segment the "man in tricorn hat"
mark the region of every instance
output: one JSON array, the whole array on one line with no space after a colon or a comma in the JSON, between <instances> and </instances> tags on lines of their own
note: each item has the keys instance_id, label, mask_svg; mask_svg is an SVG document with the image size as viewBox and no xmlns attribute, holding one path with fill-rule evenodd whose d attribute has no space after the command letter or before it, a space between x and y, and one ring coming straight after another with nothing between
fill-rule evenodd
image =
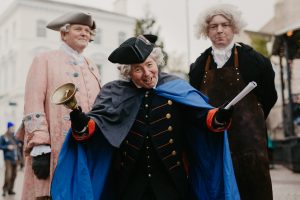
<instances>
[{"instance_id":1,"label":"man in tricorn hat","mask_svg":"<svg viewBox=\"0 0 300 200\"><path fill-rule=\"evenodd\" d=\"M119 63L119 69L125 80L119 80L108 83L101 90L91 111L86 115L81 108L73 110L70 114L72 131L68 135L61 151L59 161L54 176L51 189L53 199L72 199L76 196L82 200L95 199L101 199L146 200L151 199L162 200L225 199L238 200L239 196L232 170L230 152L228 148L225 130L230 124L232 109L214 108L207 104L205 97L190 86L187 82L172 75L158 72L158 65L163 64L163 55L160 47L155 47L143 36L129 38L112 52L108 59L114 63ZM60 181L63 176L64 181Z\"/></svg>"},{"instance_id":2,"label":"man in tricorn hat","mask_svg":"<svg viewBox=\"0 0 300 200\"><path fill-rule=\"evenodd\" d=\"M25 131L24 139L25 163L25 171L22 200L46 199L50 199L50 185L53 173L56 166L58 155L67 132L70 126L69 115L69 111L67 108L53 105L50 101L51 95L57 87L70 82L74 84L78 90L76 94L78 102L81 107L84 111L89 111L100 89L100 80L98 70L95 64L84 56L82 54L89 42L93 40L96 26L95 22L90 14L82 12L71 12L54 19L46 27L55 31L59 31L61 39L61 45L59 49L43 53L35 57L29 71L26 82L24 116L23 120Z\"/></svg>"}]
</instances>

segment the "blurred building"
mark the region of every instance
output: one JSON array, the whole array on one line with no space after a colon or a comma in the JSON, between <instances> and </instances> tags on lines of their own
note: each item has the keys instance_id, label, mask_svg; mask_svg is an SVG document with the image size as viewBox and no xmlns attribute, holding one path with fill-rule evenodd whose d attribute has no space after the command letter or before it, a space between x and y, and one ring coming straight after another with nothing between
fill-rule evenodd
<instances>
[{"instance_id":1,"label":"blurred building","mask_svg":"<svg viewBox=\"0 0 300 200\"><path fill-rule=\"evenodd\" d=\"M292 34L286 37L292 37L295 32L292 32L300 29L300 14L299 10L300 4L300 0L276 0L274 8L274 17L268 22L257 32L248 32L248 35L258 34L265 38L269 42L267 46L276 75L275 80L276 87L278 94L278 99L276 105L272 110L268 119L269 131L273 139L283 139L286 135L285 127L289 122L293 123L295 136L300 136L300 118L298 123L295 115L291 116L292 119L289 118L288 109L290 100L293 103L300 103L300 65L299 56L295 56L291 59L294 61L289 62L290 68L284 55L286 53L282 51L282 59L278 56L279 52L278 45L277 45L279 37ZM295 46L300 46L300 40L294 40ZM288 75L288 70L290 70L290 75ZM283 80L281 80L281 72L282 76ZM289 84L290 86L290 92L289 89Z\"/></svg>"},{"instance_id":2,"label":"blurred building","mask_svg":"<svg viewBox=\"0 0 300 200\"><path fill-rule=\"evenodd\" d=\"M126 0L120 0L116 1L116 6L120 14L99 9L87 6L81 6L49 0L15 0L10 5L0 16L0 112L0 120L1 124L0 133L4 132L6 121L14 121L17 125L21 122L23 110L23 99L25 82L28 70L34 56L42 52L52 49L57 49L60 45L60 38L59 33L45 28L48 22L62 14L69 11L79 10L91 13L95 18L97 26L97 34L94 41L90 43L84 53L94 61L97 65L101 74L102 84L112 80L118 78L117 69L106 59L111 51L128 37L134 34L135 22L135 18L125 15L123 11L126 6Z\"/></svg>"}]
</instances>

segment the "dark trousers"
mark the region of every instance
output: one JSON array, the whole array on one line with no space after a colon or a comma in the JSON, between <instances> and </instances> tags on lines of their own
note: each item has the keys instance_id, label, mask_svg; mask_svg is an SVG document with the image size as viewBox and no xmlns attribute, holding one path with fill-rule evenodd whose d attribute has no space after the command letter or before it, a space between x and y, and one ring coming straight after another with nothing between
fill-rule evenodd
<instances>
[{"instance_id":1,"label":"dark trousers","mask_svg":"<svg viewBox=\"0 0 300 200\"><path fill-rule=\"evenodd\" d=\"M5 193L9 191L13 191L15 179L16 179L17 171L17 166L15 161L7 160L5 160L5 173L3 189L3 193Z\"/></svg>"}]
</instances>

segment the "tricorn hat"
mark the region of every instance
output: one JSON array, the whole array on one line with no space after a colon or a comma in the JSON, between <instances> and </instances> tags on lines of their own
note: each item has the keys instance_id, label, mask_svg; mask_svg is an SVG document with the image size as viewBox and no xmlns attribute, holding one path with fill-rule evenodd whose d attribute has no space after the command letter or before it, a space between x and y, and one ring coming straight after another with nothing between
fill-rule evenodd
<instances>
[{"instance_id":1,"label":"tricorn hat","mask_svg":"<svg viewBox=\"0 0 300 200\"><path fill-rule=\"evenodd\" d=\"M57 31L61 30L59 29L66 24L77 24L89 26L93 31L96 27L96 24L91 15L91 14L78 11L75 12L70 12L63 15L55 19L48 23L48 24L46 27L53 30Z\"/></svg>"},{"instance_id":2,"label":"tricorn hat","mask_svg":"<svg viewBox=\"0 0 300 200\"><path fill-rule=\"evenodd\" d=\"M143 34L143 36L153 44L155 44L156 40L157 42L158 36L151 34Z\"/></svg>"},{"instance_id":3,"label":"tricorn hat","mask_svg":"<svg viewBox=\"0 0 300 200\"><path fill-rule=\"evenodd\" d=\"M108 58L109 61L113 63L126 64L130 64L143 63L147 58L149 56L153 49L153 44L147 39L142 35L136 37L132 37L128 39L124 42L116 49L112 52Z\"/></svg>"}]
</instances>

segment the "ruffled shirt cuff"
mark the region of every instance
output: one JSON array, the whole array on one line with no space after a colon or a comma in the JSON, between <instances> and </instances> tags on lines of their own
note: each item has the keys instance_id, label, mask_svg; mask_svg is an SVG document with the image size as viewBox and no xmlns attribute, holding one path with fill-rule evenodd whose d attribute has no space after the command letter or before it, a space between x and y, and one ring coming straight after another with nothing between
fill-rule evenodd
<instances>
[{"instance_id":1,"label":"ruffled shirt cuff","mask_svg":"<svg viewBox=\"0 0 300 200\"><path fill-rule=\"evenodd\" d=\"M48 153L51 153L51 147L48 145L41 145L37 146L34 146L30 154L30 156L34 156L33 157Z\"/></svg>"}]
</instances>

